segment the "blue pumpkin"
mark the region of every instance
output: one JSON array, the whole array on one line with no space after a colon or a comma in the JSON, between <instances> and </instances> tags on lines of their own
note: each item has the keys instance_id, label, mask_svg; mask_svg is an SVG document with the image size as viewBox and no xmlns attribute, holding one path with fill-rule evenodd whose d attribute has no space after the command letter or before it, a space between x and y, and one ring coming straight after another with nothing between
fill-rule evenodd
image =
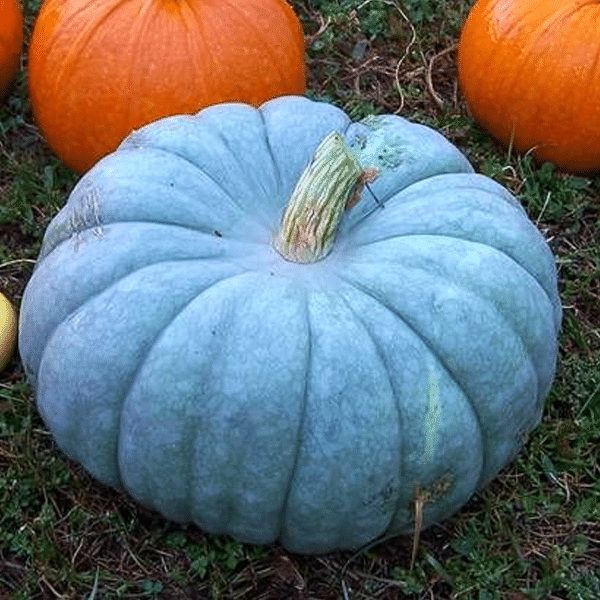
<instances>
[{"instance_id":1,"label":"blue pumpkin","mask_svg":"<svg viewBox=\"0 0 600 600\"><path fill-rule=\"evenodd\" d=\"M539 420L554 374L561 313L554 258L542 235L506 188L474 172L466 158L439 133L394 115L379 115L355 122L334 105L285 96L255 108L239 103L216 105L194 115L165 118L138 130L83 177L47 230L37 265L25 291L20 314L19 349L42 416L61 449L101 481L129 493L142 504L177 522L194 522L206 530L260 545L277 541L292 552L313 553L356 548L381 536L414 531L415 497L423 499L423 526L448 518L513 458ZM333 197L337 213L308 208L312 229L285 239L309 241L320 235L322 215L333 218L323 254L299 263L274 242L287 226L281 218L303 172L321 164L305 197ZM338 178L330 162L338 158L348 175ZM315 157L332 131L337 143Z\"/></svg>"}]
</instances>

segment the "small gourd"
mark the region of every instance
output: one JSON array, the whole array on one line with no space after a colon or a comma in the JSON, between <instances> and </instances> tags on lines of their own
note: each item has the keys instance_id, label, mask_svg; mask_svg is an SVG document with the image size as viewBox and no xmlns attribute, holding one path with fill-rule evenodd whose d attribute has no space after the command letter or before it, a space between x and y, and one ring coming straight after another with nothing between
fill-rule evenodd
<instances>
[{"instance_id":1,"label":"small gourd","mask_svg":"<svg viewBox=\"0 0 600 600\"><path fill-rule=\"evenodd\" d=\"M17 337L17 315L10 301L0 292L0 371L2 371L8 364L13 354Z\"/></svg>"}]
</instances>

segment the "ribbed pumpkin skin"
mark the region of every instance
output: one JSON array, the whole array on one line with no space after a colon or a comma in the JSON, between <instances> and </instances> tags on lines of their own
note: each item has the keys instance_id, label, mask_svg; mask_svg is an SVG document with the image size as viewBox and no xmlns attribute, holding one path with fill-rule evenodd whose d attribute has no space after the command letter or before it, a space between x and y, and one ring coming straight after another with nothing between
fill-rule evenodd
<instances>
[{"instance_id":1,"label":"ribbed pumpkin skin","mask_svg":"<svg viewBox=\"0 0 600 600\"><path fill-rule=\"evenodd\" d=\"M305 84L303 32L299 20L285 0L72 0L46 0L37 18L30 47L29 70L31 101L37 123L51 148L74 171L83 172L116 147L130 131L164 116L194 112L211 104L229 101L240 101L255 105L277 96L303 93Z\"/></svg>"},{"instance_id":2,"label":"ribbed pumpkin skin","mask_svg":"<svg viewBox=\"0 0 600 600\"><path fill-rule=\"evenodd\" d=\"M532 149L537 162L550 161L563 171L588 175L600 172L600 2L587 0L481 0L473 6L462 31L458 49L458 69L460 86L474 118L491 134L507 146L511 143L518 152L525 153Z\"/></svg>"},{"instance_id":3,"label":"ribbed pumpkin skin","mask_svg":"<svg viewBox=\"0 0 600 600\"><path fill-rule=\"evenodd\" d=\"M537 424L554 372L561 311L552 252L514 197L496 182L474 173L464 156L437 132L389 114L354 123L334 106L291 96L266 103L259 110L238 103L213 106L192 117L171 117L135 132L80 180L65 206L49 225L38 262L21 304L19 349L41 413L61 448L103 482L127 491L143 504L176 521L193 521L207 530L254 543L280 542L291 551L312 553L357 547L383 534L412 531L415 494L425 497L425 525L447 518L514 456L527 433ZM364 166L376 166L382 174L370 187L385 207L379 209L368 192L344 219L330 255L311 265L284 261L271 244L288 197L319 142L333 129L342 132Z\"/></svg>"},{"instance_id":4,"label":"ribbed pumpkin skin","mask_svg":"<svg viewBox=\"0 0 600 600\"><path fill-rule=\"evenodd\" d=\"M4 98L16 74L19 64L19 59L22 47L23 39L23 17L20 4L17 0L0 0L0 99Z\"/></svg>"}]
</instances>

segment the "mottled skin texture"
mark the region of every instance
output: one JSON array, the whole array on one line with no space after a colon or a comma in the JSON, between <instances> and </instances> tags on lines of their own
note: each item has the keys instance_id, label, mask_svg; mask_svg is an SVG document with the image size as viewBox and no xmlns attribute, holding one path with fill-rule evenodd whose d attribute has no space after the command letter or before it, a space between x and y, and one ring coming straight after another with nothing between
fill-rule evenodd
<instances>
[{"instance_id":1,"label":"mottled skin texture","mask_svg":"<svg viewBox=\"0 0 600 600\"><path fill-rule=\"evenodd\" d=\"M561 312L553 255L514 197L490 179L476 174L460 152L436 132L389 114L354 123L336 107L291 96L267 103L258 110L241 104L214 106L193 117L173 117L137 131L82 179L47 231L39 261L23 298L20 326L20 351L42 415L61 448L103 482L127 491L140 502L177 521L194 521L207 530L255 543L279 542L292 551L314 553L359 546L382 535L412 531L415 494L425 498L424 526L448 517L515 455L527 433L537 424L553 376ZM319 142L333 129L342 133L364 168L377 168L379 176L343 220L330 255L312 265L286 262L271 246L287 199Z\"/></svg>"}]
</instances>

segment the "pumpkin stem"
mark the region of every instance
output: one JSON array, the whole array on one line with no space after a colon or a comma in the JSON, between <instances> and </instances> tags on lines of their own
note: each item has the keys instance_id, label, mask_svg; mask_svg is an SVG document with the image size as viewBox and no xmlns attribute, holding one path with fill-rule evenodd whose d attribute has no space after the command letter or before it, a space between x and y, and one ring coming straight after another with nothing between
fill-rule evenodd
<instances>
[{"instance_id":1,"label":"pumpkin stem","mask_svg":"<svg viewBox=\"0 0 600 600\"><path fill-rule=\"evenodd\" d=\"M363 186L377 177L378 173L374 168L363 169L344 139L338 132L333 131L324 138L317 148L311 162L302 174L296 185L284 212L279 230L274 240L274 247L287 261L303 263L313 263L325 257L330 252L339 224L345 210L353 207L359 201Z\"/></svg>"}]
</instances>

